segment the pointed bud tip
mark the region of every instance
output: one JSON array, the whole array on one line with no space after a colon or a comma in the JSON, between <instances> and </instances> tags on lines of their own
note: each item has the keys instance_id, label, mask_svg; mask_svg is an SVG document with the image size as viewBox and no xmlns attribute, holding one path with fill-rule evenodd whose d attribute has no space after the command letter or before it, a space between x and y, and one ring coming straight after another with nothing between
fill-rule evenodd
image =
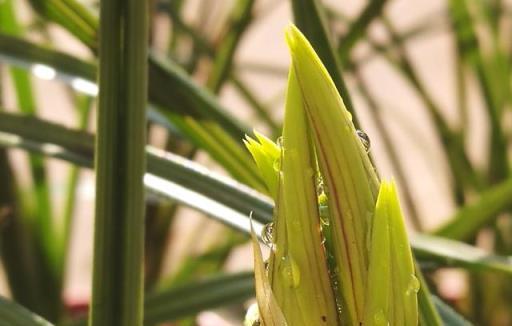
<instances>
[{"instance_id":1,"label":"pointed bud tip","mask_svg":"<svg viewBox=\"0 0 512 326\"><path fill-rule=\"evenodd\" d=\"M294 24L290 22L285 29L285 38L289 48L292 53L295 46L297 35L300 35L301 33L298 29Z\"/></svg>"}]
</instances>

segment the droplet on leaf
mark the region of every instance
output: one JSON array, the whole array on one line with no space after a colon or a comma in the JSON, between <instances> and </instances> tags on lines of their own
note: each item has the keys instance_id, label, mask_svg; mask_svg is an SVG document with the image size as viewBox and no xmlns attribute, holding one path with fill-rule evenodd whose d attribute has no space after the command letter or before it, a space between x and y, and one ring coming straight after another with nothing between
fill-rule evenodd
<instances>
[{"instance_id":1,"label":"droplet on leaf","mask_svg":"<svg viewBox=\"0 0 512 326\"><path fill-rule=\"evenodd\" d=\"M299 267L292 257L288 256L284 256L286 257L282 257L281 272L283 276L289 287L293 288L297 288L300 284L301 274L300 276L300 271Z\"/></svg>"},{"instance_id":2,"label":"droplet on leaf","mask_svg":"<svg viewBox=\"0 0 512 326\"><path fill-rule=\"evenodd\" d=\"M367 153L370 151L371 143L369 136L363 131L361 130L356 130L356 133L364 148Z\"/></svg>"},{"instance_id":3,"label":"droplet on leaf","mask_svg":"<svg viewBox=\"0 0 512 326\"><path fill-rule=\"evenodd\" d=\"M420 283L418 279L415 275L411 274L406 294L408 296L417 294L420 288Z\"/></svg>"}]
</instances>

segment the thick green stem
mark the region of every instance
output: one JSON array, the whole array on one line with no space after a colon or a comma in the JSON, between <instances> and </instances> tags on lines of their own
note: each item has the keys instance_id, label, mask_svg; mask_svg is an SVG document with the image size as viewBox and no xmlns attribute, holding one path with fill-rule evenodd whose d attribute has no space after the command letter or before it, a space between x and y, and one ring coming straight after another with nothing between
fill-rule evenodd
<instances>
[{"instance_id":1,"label":"thick green stem","mask_svg":"<svg viewBox=\"0 0 512 326\"><path fill-rule=\"evenodd\" d=\"M115 325L132 326L142 325L143 313L142 301L143 296L144 202L143 176L145 169L145 157L144 153L146 126L147 82L148 2L138 0L106 0L101 2L100 16L100 26L101 42L99 52L100 61L99 84L100 88L96 146L96 208L94 248L93 289L90 325L95 326Z\"/></svg>"}]
</instances>

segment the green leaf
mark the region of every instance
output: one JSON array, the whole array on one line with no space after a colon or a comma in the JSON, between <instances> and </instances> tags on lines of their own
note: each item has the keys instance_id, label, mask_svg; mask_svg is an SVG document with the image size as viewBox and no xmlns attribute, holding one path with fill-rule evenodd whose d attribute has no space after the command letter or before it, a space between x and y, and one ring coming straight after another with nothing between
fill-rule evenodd
<instances>
[{"instance_id":1,"label":"green leaf","mask_svg":"<svg viewBox=\"0 0 512 326\"><path fill-rule=\"evenodd\" d=\"M244 272L242 273L210 276L202 280L192 283L176 287L165 291L148 294L145 300L145 313L144 324L152 324L175 320L185 317L193 315L204 310L211 309L225 305L237 303L241 303L254 295L254 284L252 272Z\"/></svg>"},{"instance_id":2,"label":"green leaf","mask_svg":"<svg viewBox=\"0 0 512 326\"><path fill-rule=\"evenodd\" d=\"M438 236L458 240L468 240L474 236L481 228L491 223L497 218L498 214L510 208L510 199L512 195L512 177L490 188L481 193L479 198L473 203L468 204L460 209L443 225L433 233Z\"/></svg>"},{"instance_id":3,"label":"green leaf","mask_svg":"<svg viewBox=\"0 0 512 326\"><path fill-rule=\"evenodd\" d=\"M97 50L97 31L98 21L90 12L77 2L73 0L28 0L34 9L49 20L54 21L67 29L70 33L74 35L80 40L95 50Z\"/></svg>"},{"instance_id":4,"label":"green leaf","mask_svg":"<svg viewBox=\"0 0 512 326\"><path fill-rule=\"evenodd\" d=\"M18 304L14 302L8 300L0 296L0 317L2 325L17 326L52 326L52 324L45 320L41 317L34 314L25 308Z\"/></svg>"},{"instance_id":5,"label":"green leaf","mask_svg":"<svg viewBox=\"0 0 512 326\"><path fill-rule=\"evenodd\" d=\"M148 66L149 70L149 97L153 103L167 110L178 112L186 115L197 114L204 119L211 119L217 122L231 135L236 139L241 139L246 132L246 128L224 110L213 95L206 90L196 85L186 73L173 62L158 57L150 53ZM40 15L59 24L73 34L87 46L93 50L97 48L96 35L99 23L95 17L91 17L89 12L75 0L31 0L32 5Z\"/></svg>"},{"instance_id":6,"label":"green leaf","mask_svg":"<svg viewBox=\"0 0 512 326\"><path fill-rule=\"evenodd\" d=\"M509 169L507 153L507 139L501 123L503 113L507 103L510 104L510 88L508 84L510 68L497 40L492 40L492 45L490 51L482 45L477 36L477 21L473 18L469 9L470 3L465 0L449 0L448 7L451 21L456 39L456 43L461 60L468 64L475 72L481 90L490 124L489 153L489 167L488 174L491 182L495 182L503 179L509 175ZM485 54L490 52L491 54L488 59Z\"/></svg>"},{"instance_id":7,"label":"green leaf","mask_svg":"<svg viewBox=\"0 0 512 326\"><path fill-rule=\"evenodd\" d=\"M213 309L230 304L241 303L254 296L254 276L252 272L242 272L233 274L222 274L210 276L203 279L178 286L165 290L147 294L144 303L144 325L150 325L177 320L194 315L204 310ZM87 321L83 319L65 324L68 326L83 326L87 325Z\"/></svg>"},{"instance_id":8,"label":"green leaf","mask_svg":"<svg viewBox=\"0 0 512 326\"><path fill-rule=\"evenodd\" d=\"M420 286L418 294L419 318L419 326L444 326L439 311L440 309L437 308L434 301L429 289L428 284L420 271L416 262L416 274L420 283Z\"/></svg>"},{"instance_id":9,"label":"green leaf","mask_svg":"<svg viewBox=\"0 0 512 326\"><path fill-rule=\"evenodd\" d=\"M450 326L471 326L472 324L466 320L436 296L432 296L432 300L433 300L436 306L445 325Z\"/></svg>"},{"instance_id":10,"label":"green leaf","mask_svg":"<svg viewBox=\"0 0 512 326\"><path fill-rule=\"evenodd\" d=\"M445 266L458 266L473 271L490 271L503 273L512 276L512 258L508 257L492 255L480 248L476 247L460 242L440 237L423 234L417 234L410 239L417 259L427 261L438 262Z\"/></svg>"},{"instance_id":11,"label":"green leaf","mask_svg":"<svg viewBox=\"0 0 512 326\"><path fill-rule=\"evenodd\" d=\"M366 31L370 25L376 18L380 17L385 5L389 1L385 0L374 0L368 2L354 22L350 24L348 31L345 33L339 41L340 45L338 51L341 59L344 63L348 59L351 50L358 41L364 38Z\"/></svg>"},{"instance_id":12,"label":"green leaf","mask_svg":"<svg viewBox=\"0 0 512 326\"><path fill-rule=\"evenodd\" d=\"M36 248L30 254L36 256L28 259L33 259L42 281L37 284L40 289L36 290L45 293L45 299L38 303L46 308L37 311L51 320L57 318L60 302L61 280L63 269L63 258L61 254L58 241L58 229L52 215L52 202L45 162L42 157L30 155L29 160L30 170L29 175L31 179L30 187L26 189L20 185L23 194L28 194L21 198L25 212L20 211L19 218L23 219L19 226L25 225L24 231L26 240ZM12 66L10 70L16 96L17 106L21 112L34 116L37 112L35 100L30 77L26 71ZM23 34L23 29L17 20L14 4L12 0L0 1L0 32L18 36ZM17 289L13 289L15 296L20 294ZM10 264L9 260L4 263ZM12 269L8 266L7 271ZM14 255L17 253L9 253Z\"/></svg>"},{"instance_id":13,"label":"green leaf","mask_svg":"<svg viewBox=\"0 0 512 326\"><path fill-rule=\"evenodd\" d=\"M262 181L255 172L253 163L250 158L240 145L239 139L245 134L244 129L229 128L231 117L226 115L212 94L196 85L179 67L168 62L161 61L157 67L150 68L150 100L158 106L160 114L150 108L148 116L169 129L169 120L190 140L196 145L204 149L230 173L239 180L260 190L264 190ZM59 52L52 51L12 37L0 35L0 52L6 55L10 63L19 65L27 69L33 66L34 62L57 69L57 78L61 78L80 91L85 91L90 95L96 95L94 82L95 66ZM152 81L158 85L168 85L170 90L176 90L172 94L168 91L152 94ZM174 103L170 107L167 103ZM158 105L163 103L167 106ZM236 138L231 137L236 134Z\"/></svg>"},{"instance_id":14,"label":"green leaf","mask_svg":"<svg viewBox=\"0 0 512 326\"><path fill-rule=\"evenodd\" d=\"M241 0L235 2L234 7L229 20L230 24L228 33L224 38L219 48L217 49L214 60L212 70L209 75L207 83L207 87L215 93L219 92L224 82L229 76L232 68L235 51L243 35L250 23L253 16L252 13L255 1L253 0Z\"/></svg>"},{"instance_id":15,"label":"green leaf","mask_svg":"<svg viewBox=\"0 0 512 326\"><path fill-rule=\"evenodd\" d=\"M189 191L200 193L230 207L247 216L252 212L254 219L263 223L271 222L272 212L272 204L270 199L258 193L252 189L230 178L225 177L211 171L197 163L173 154L148 146L148 172L161 181L173 182L180 185ZM85 167L92 167L94 138L92 134L67 128L39 119L8 113L0 112L0 137L0 141L6 146L16 146L66 160ZM193 204L194 200L186 200L186 204ZM212 210L206 207L204 211L208 214ZM247 234L249 230L248 220L246 224ZM43 144L52 144L57 146L47 146ZM187 192L182 191L178 194L183 195Z\"/></svg>"}]
</instances>

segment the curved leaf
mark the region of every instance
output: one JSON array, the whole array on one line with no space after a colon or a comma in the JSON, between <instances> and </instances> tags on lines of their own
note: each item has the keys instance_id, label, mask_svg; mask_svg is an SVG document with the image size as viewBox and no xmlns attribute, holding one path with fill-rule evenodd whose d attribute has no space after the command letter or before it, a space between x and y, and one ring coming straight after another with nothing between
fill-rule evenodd
<instances>
[{"instance_id":1,"label":"curved leaf","mask_svg":"<svg viewBox=\"0 0 512 326\"><path fill-rule=\"evenodd\" d=\"M0 297L0 320L2 325L17 326L52 326L52 324L41 317L34 314L15 302L10 301L3 297Z\"/></svg>"}]
</instances>

